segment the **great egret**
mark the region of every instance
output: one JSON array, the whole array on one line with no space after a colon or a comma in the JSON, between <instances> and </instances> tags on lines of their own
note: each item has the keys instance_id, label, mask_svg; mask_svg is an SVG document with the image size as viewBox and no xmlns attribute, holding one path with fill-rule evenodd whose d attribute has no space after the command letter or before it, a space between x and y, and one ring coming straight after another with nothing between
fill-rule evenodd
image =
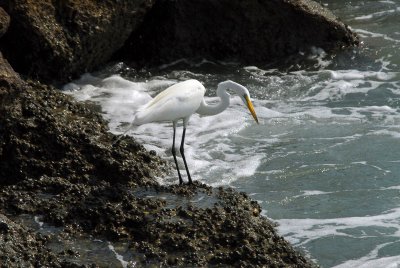
<instances>
[{"instance_id":1,"label":"great egret","mask_svg":"<svg viewBox=\"0 0 400 268\"><path fill-rule=\"evenodd\" d=\"M222 112L229 106L230 100L230 95L226 90L231 90L237 94L248 108L254 119L258 124L258 119L251 101L249 92L247 88L235 82L229 80L218 84L217 94L220 98L220 102L214 105L209 105L204 101L205 88L199 81L192 79L172 85L160 93L152 100L137 111L131 125L140 125L152 122L173 121L173 135L172 152L179 178L179 184L183 183L176 156L175 145L175 138L177 122L182 119L183 121L183 133L180 148L180 152L186 169L189 185L192 181L184 153L184 143L187 124L192 114L197 113L201 115L211 116ZM129 128L124 134L131 128Z\"/></svg>"}]
</instances>

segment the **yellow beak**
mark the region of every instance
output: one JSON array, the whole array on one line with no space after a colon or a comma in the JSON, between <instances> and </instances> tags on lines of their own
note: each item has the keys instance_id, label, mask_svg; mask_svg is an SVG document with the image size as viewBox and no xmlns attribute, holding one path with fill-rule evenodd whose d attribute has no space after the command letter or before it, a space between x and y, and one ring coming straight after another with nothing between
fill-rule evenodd
<instances>
[{"instance_id":1,"label":"yellow beak","mask_svg":"<svg viewBox=\"0 0 400 268\"><path fill-rule=\"evenodd\" d=\"M245 97L246 103L248 108L254 119L257 123L258 125L259 123L256 113L254 109L254 107L248 95L246 93Z\"/></svg>"}]
</instances>

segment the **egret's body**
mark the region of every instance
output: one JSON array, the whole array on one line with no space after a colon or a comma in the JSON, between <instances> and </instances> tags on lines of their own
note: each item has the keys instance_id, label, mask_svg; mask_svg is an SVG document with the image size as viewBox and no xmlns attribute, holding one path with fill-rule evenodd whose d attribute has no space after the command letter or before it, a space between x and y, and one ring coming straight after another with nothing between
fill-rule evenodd
<instances>
[{"instance_id":1,"label":"egret's body","mask_svg":"<svg viewBox=\"0 0 400 268\"><path fill-rule=\"evenodd\" d=\"M184 143L187 124L192 114L197 113L207 116L215 115L222 112L229 106L230 100L230 96L226 90L230 89L240 96L258 124L258 120L252 104L250 100L250 96L248 90L243 86L232 81L226 81L219 84L217 90L217 94L220 98L220 102L214 105L209 105L204 101L205 88L198 80L188 80L176 84L159 93L156 97L136 112L132 125L140 125L152 122L173 121L173 139L172 152L178 173L180 185L183 183L176 157L175 144L176 125L179 120L183 120L183 131L180 152L182 156L187 174L189 183L192 183L190 174L184 154Z\"/></svg>"},{"instance_id":2,"label":"egret's body","mask_svg":"<svg viewBox=\"0 0 400 268\"><path fill-rule=\"evenodd\" d=\"M174 85L161 92L147 104L137 111L133 123L139 125L151 122L173 121L177 121L180 119L188 120L190 116L196 112L200 106L200 105L205 93L205 88L198 80L188 80Z\"/></svg>"}]
</instances>

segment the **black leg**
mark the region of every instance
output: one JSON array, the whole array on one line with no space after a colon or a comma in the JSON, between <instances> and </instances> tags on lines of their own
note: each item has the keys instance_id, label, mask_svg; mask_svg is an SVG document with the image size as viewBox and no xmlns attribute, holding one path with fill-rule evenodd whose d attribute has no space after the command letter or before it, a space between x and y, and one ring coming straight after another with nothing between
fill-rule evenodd
<instances>
[{"instance_id":1,"label":"black leg","mask_svg":"<svg viewBox=\"0 0 400 268\"><path fill-rule=\"evenodd\" d=\"M180 148L180 152L182 156L184 163L185 167L188 177L189 184L192 184L192 181L187 164L184 153L184 141L185 137L186 127L184 127L183 130L182 139Z\"/></svg>"},{"instance_id":2,"label":"black leg","mask_svg":"<svg viewBox=\"0 0 400 268\"><path fill-rule=\"evenodd\" d=\"M175 146L175 142L176 126L176 122L173 122L173 139L172 152L176 166L177 172L178 172L179 180L179 184L182 185L183 183L183 182L180 172L176 156Z\"/></svg>"}]
</instances>

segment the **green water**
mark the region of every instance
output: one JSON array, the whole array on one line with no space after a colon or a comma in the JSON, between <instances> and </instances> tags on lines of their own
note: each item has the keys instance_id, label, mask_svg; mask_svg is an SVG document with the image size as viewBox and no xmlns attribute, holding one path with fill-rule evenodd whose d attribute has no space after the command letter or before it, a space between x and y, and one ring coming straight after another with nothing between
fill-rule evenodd
<instances>
[{"instance_id":1,"label":"green water","mask_svg":"<svg viewBox=\"0 0 400 268\"><path fill-rule=\"evenodd\" d=\"M265 103L270 109L283 112L284 118L271 118L263 130L244 130L239 136L252 135L259 137L277 136L278 142L261 147L265 155L252 177L235 181L232 185L253 194L253 198L262 202L266 215L279 221L282 234L324 267L398 267L400 263L400 95L400 1L321 1L361 36L363 43L361 48L331 57L322 55L316 69L272 76L278 81L277 86L284 86L280 90L290 95L289 100L273 96ZM298 80L291 85L291 80Z\"/></svg>"}]
</instances>

